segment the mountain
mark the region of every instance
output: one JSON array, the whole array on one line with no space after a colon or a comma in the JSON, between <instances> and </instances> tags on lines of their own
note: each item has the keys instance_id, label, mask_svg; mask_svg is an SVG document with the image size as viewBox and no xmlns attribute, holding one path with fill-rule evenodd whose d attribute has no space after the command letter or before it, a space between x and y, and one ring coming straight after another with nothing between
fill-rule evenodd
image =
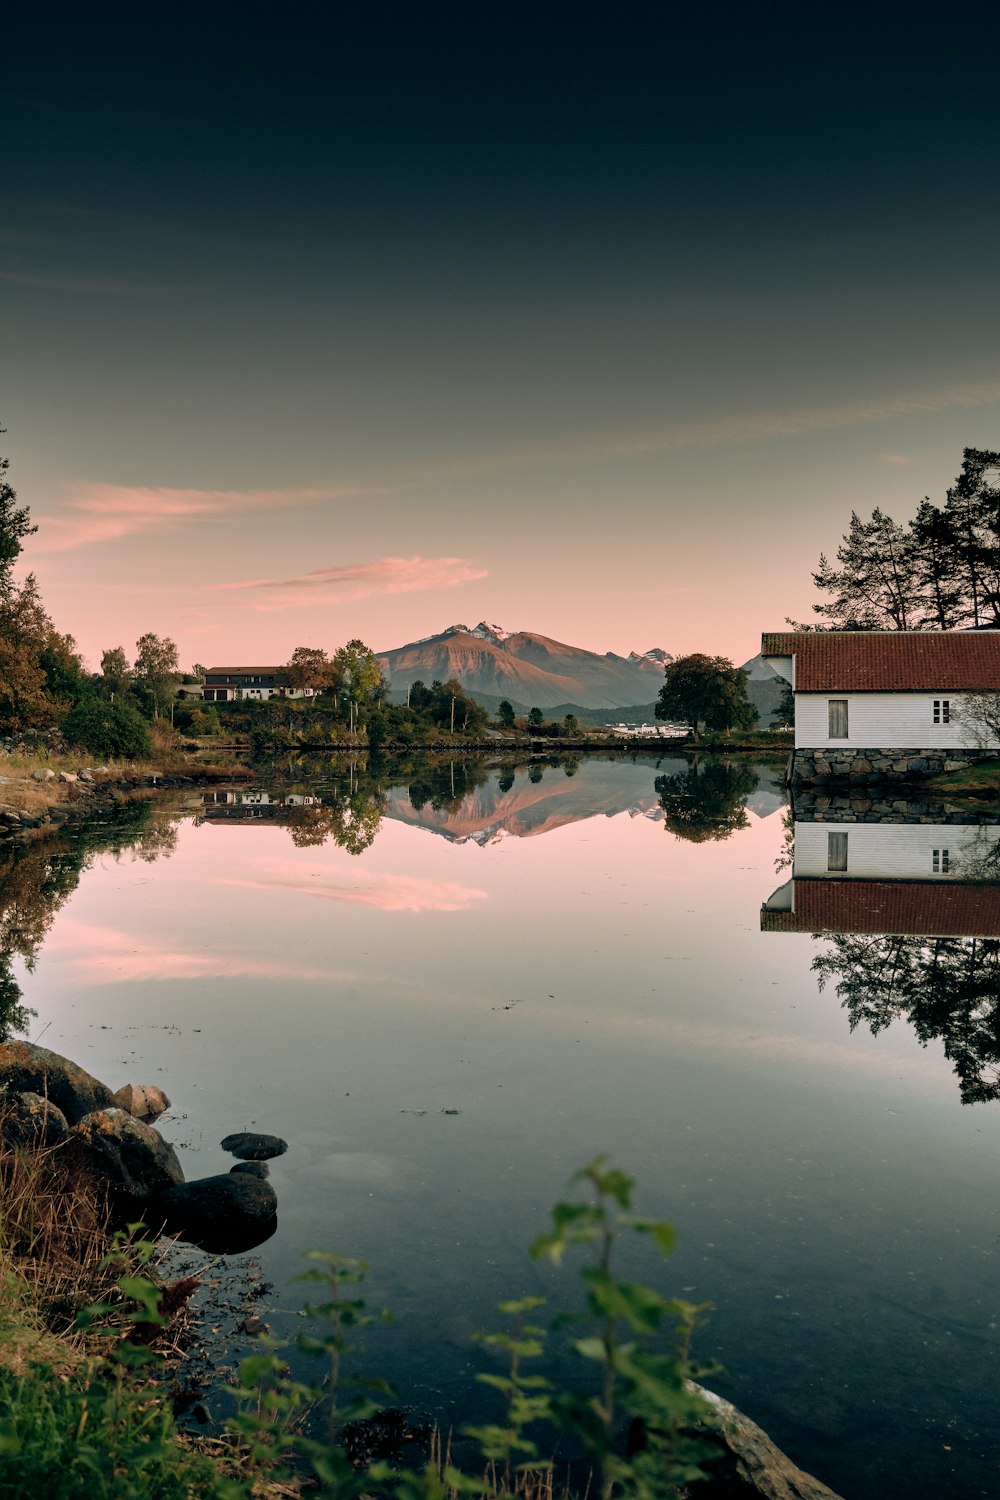
<instances>
[{"instance_id":1,"label":"mountain","mask_svg":"<svg viewBox=\"0 0 1000 1500\"><path fill-rule=\"evenodd\" d=\"M562 643L535 632L508 632L496 625L483 622L473 628L458 623L440 633L379 654L379 660L393 692L405 691L413 682L456 679L466 691L547 709L571 703L594 709L613 709L654 700L662 683L664 665L674 658L659 648L622 657L611 652L602 655Z\"/></svg>"},{"instance_id":2,"label":"mountain","mask_svg":"<svg viewBox=\"0 0 1000 1500\"><path fill-rule=\"evenodd\" d=\"M750 700L758 710L759 718L759 727L766 728L770 725L787 682L759 654L743 665L742 669L747 675L747 689Z\"/></svg>"}]
</instances>

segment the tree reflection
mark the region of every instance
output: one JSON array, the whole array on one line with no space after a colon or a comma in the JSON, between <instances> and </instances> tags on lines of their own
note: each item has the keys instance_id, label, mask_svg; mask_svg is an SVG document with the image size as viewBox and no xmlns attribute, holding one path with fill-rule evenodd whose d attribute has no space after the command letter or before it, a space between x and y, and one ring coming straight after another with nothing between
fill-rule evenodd
<instances>
[{"instance_id":1,"label":"tree reflection","mask_svg":"<svg viewBox=\"0 0 1000 1500\"><path fill-rule=\"evenodd\" d=\"M812 961L821 989L831 982L847 1011L852 1031L863 1022L875 1036L899 1017L909 1021L922 1045L939 1038L958 1078L962 1103L977 1103L1000 1099L1000 940L993 938L936 938L849 934L824 939L831 946Z\"/></svg>"},{"instance_id":2,"label":"tree reflection","mask_svg":"<svg viewBox=\"0 0 1000 1500\"><path fill-rule=\"evenodd\" d=\"M696 758L684 773L657 777L654 786L665 815L665 827L677 837L694 842L724 840L749 824L745 801L758 787L758 776L749 767L718 761L700 763Z\"/></svg>"},{"instance_id":3,"label":"tree reflection","mask_svg":"<svg viewBox=\"0 0 1000 1500\"><path fill-rule=\"evenodd\" d=\"M27 1030L35 1012L21 1004L22 992L13 971L14 959L20 958L30 973L57 912L76 888L82 874L98 856L110 853L117 859L126 853L149 862L173 854L177 835L177 821L166 807L149 800L124 805L110 822L96 821L70 833L6 846L0 854L0 1042Z\"/></svg>"}]
</instances>

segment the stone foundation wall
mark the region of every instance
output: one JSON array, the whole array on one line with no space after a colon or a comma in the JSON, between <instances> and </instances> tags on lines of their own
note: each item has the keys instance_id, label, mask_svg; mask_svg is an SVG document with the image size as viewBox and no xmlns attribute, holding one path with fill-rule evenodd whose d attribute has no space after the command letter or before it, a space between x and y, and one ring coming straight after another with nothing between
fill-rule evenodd
<instances>
[{"instance_id":1,"label":"stone foundation wall","mask_svg":"<svg viewBox=\"0 0 1000 1500\"><path fill-rule=\"evenodd\" d=\"M854 783L846 787L839 783L819 783L813 786L795 786L792 795L792 809L795 822L829 822L887 824L943 824L994 826L1000 824L1000 813L983 807L977 802L959 807L949 806L939 798L913 795L914 788L887 780L879 784Z\"/></svg>"},{"instance_id":2,"label":"stone foundation wall","mask_svg":"<svg viewBox=\"0 0 1000 1500\"><path fill-rule=\"evenodd\" d=\"M914 748L862 749L839 749L827 748L815 750L796 749L792 758L791 777L792 785L811 785L833 781L848 781L852 783L888 781L915 781L959 769L986 758L981 750L934 750Z\"/></svg>"}]
</instances>

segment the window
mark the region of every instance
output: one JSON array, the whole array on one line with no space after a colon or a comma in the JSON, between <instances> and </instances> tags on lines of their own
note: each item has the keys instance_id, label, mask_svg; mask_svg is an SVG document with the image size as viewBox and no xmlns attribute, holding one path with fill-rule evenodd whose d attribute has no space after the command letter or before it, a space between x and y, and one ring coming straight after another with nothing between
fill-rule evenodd
<instances>
[{"instance_id":1,"label":"window","mask_svg":"<svg viewBox=\"0 0 1000 1500\"><path fill-rule=\"evenodd\" d=\"M932 852L932 873L937 874L944 874L949 873L950 867L950 852L948 848L942 849L934 849Z\"/></svg>"},{"instance_id":2,"label":"window","mask_svg":"<svg viewBox=\"0 0 1000 1500\"><path fill-rule=\"evenodd\" d=\"M848 700L832 699L828 701L828 736L832 739L848 739Z\"/></svg>"},{"instance_id":3,"label":"window","mask_svg":"<svg viewBox=\"0 0 1000 1500\"><path fill-rule=\"evenodd\" d=\"M844 832L829 832L828 837L828 871L848 871L848 834Z\"/></svg>"},{"instance_id":4,"label":"window","mask_svg":"<svg viewBox=\"0 0 1000 1500\"><path fill-rule=\"evenodd\" d=\"M933 702L933 722L935 725L942 724L946 725L950 723L950 700L944 699L935 699Z\"/></svg>"}]
</instances>

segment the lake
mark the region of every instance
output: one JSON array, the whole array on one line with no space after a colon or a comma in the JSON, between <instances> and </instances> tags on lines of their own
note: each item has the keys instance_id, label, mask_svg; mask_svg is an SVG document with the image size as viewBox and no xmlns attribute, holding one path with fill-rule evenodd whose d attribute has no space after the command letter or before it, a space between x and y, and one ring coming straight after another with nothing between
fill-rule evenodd
<instances>
[{"instance_id":1,"label":"lake","mask_svg":"<svg viewBox=\"0 0 1000 1500\"><path fill-rule=\"evenodd\" d=\"M251 1253L275 1289L259 1308L277 1334L295 1334L302 1291L291 1282L308 1248L334 1249L370 1262L369 1300L397 1317L366 1341L367 1364L447 1425L486 1411L472 1375L485 1364L470 1335L497 1326L496 1301L538 1291L559 1311L575 1294L574 1276L538 1266L525 1253L572 1173L600 1151L638 1178L638 1211L674 1221L680 1245L663 1272L667 1289L713 1305L696 1353L725 1367L710 1383L763 1425L792 1458L853 1500L895 1495L983 1496L994 1493L1000 1422L991 1395L1000 1343L1000 1123L995 1066L999 1044L990 861L969 873L973 833L902 815L893 829L849 828L870 866L849 889L855 929L833 910L851 875L829 881L837 810L813 807L795 831L800 865L787 895L790 820L779 768L642 755L503 767L474 762L412 762L377 778L361 767L304 761L238 791L166 793L150 807L62 839L48 873L33 971L14 961L35 1038L109 1082L156 1082L174 1102L159 1124L192 1179L231 1167L217 1142L235 1129L274 1131L290 1143L270 1169L279 1200L278 1233ZM659 1273L636 1252L626 1268L647 1278ZM906 845L906 869L873 854ZM936 954L928 988L929 944L942 933L951 943Z\"/></svg>"}]
</instances>

